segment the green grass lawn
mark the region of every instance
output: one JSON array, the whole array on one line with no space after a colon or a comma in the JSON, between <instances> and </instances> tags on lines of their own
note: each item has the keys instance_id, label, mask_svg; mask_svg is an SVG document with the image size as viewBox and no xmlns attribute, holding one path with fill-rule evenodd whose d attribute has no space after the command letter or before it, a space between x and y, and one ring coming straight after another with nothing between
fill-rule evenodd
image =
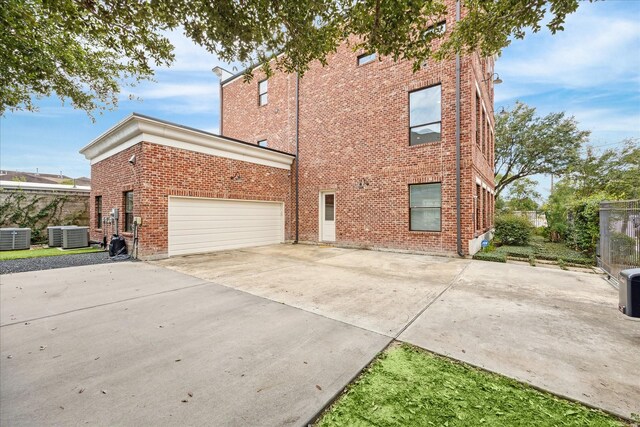
<instances>
[{"instance_id":1,"label":"green grass lawn","mask_svg":"<svg viewBox=\"0 0 640 427\"><path fill-rule=\"evenodd\" d=\"M537 390L516 381L440 357L408 345L402 345L393 348L382 354L320 419L316 425L324 427L335 426L478 426L625 426L623 422L606 414Z\"/></svg>"},{"instance_id":2,"label":"green grass lawn","mask_svg":"<svg viewBox=\"0 0 640 427\"><path fill-rule=\"evenodd\" d=\"M89 253L102 251L102 249L98 249L91 247L86 248L80 248L76 249L62 250L59 248L44 248L25 250L0 251L0 261L9 260L29 258L33 258L55 256L74 254Z\"/></svg>"}]
</instances>

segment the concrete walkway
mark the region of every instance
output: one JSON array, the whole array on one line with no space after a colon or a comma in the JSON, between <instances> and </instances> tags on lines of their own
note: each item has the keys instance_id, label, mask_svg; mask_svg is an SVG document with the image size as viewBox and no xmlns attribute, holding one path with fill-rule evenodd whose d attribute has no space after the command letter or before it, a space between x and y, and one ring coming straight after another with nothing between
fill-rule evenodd
<instances>
[{"instance_id":1,"label":"concrete walkway","mask_svg":"<svg viewBox=\"0 0 640 427\"><path fill-rule=\"evenodd\" d=\"M377 333L166 269L142 263L128 263L15 274L1 277L0 380L0 425L15 426L54 425L195 425L256 426L301 425L327 404L391 339Z\"/></svg>"},{"instance_id":2,"label":"concrete walkway","mask_svg":"<svg viewBox=\"0 0 640 427\"><path fill-rule=\"evenodd\" d=\"M473 261L457 281L400 335L399 339L438 353L526 382L560 395L627 417L640 412L640 321L621 315L617 310L617 291L597 275L517 265Z\"/></svg>"}]
</instances>

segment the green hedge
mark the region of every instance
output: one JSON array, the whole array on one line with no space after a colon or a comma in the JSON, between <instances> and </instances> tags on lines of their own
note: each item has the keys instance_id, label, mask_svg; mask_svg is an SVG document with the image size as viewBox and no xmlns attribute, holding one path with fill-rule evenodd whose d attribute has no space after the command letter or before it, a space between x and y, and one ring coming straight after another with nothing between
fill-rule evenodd
<instances>
[{"instance_id":1,"label":"green hedge","mask_svg":"<svg viewBox=\"0 0 640 427\"><path fill-rule=\"evenodd\" d=\"M534 247L530 246L503 246L496 249L496 252L505 254L507 256L518 258L528 259L531 255L535 255L536 252Z\"/></svg>"},{"instance_id":2,"label":"green hedge","mask_svg":"<svg viewBox=\"0 0 640 427\"><path fill-rule=\"evenodd\" d=\"M540 260L555 261L563 260L565 263L577 265L594 265L595 261L593 257L588 256L569 248L562 244L547 242L543 243L536 241L528 246L501 246L495 249L495 253L502 254L506 256L526 260L530 260L532 256L536 259Z\"/></svg>"},{"instance_id":3,"label":"green hedge","mask_svg":"<svg viewBox=\"0 0 640 427\"><path fill-rule=\"evenodd\" d=\"M496 252L485 252L481 251L473 255L473 259L477 260L499 262L506 263L507 259L506 255L502 253Z\"/></svg>"},{"instance_id":4,"label":"green hedge","mask_svg":"<svg viewBox=\"0 0 640 427\"><path fill-rule=\"evenodd\" d=\"M525 246L528 244L532 234L533 228L527 219L521 216L507 214L496 217L495 224L495 238L504 245L518 245Z\"/></svg>"}]
</instances>

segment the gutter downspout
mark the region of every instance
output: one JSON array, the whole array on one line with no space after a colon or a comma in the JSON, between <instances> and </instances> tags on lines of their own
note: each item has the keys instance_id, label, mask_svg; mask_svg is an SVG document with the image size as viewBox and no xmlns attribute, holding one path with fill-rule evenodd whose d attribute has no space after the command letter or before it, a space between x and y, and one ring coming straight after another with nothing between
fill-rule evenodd
<instances>
[{"instance_id":1,"label":"gutter downspout","mask_svg":"<svg viewBox=\"0 0 640 427\"><path fill-rule=\"evenodd\" d=\"M298 73L296 73L296 88L295 92L296 104L296 127L295 132L296 156L295 160L296 164L295 171L295 177L296 181L295 186L295 219L296 223L295 230L295 239L294 243L298 244L299 236L299 85L300 79Z\"/></svg>"},{"instance_id":2,"label":"gutter downspout","mask_svg":"<svg viewBox=\"0 0 640 427\"><path fill-rule=\"evenodd\" d=\"M460 117L461 102L460 98L461 86L461 71L460 56L458 52L456 55L456 88L455 86L456 106L455 118L456 124L456 220L457 242L457 252L459 256L464 257L464 253L462 249L461 222L461 140ZM460 0L456 0L456 22L460 21Z\"/></svg>"},{"instance_id":3,"label":"gutter downspout","mask_svg":"<svg viewBox=\"0 0 640 427\"><path fill-rule=\"evenodd\" d=\"M220 78L219 81L219 105L220 111L219 134L223 136L223 91L222 78Z\"/></svg>"}]
</instances>

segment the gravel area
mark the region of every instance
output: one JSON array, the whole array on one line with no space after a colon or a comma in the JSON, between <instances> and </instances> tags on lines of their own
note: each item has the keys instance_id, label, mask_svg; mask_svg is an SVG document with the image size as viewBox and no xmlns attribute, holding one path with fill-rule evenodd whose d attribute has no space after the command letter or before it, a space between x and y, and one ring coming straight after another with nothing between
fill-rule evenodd
<instances>
[{"instance_id":1,"label":"gravel area","mask_svg":"<svg viewBox=\"0 0 640 427\"><path fill-rule=\"evenodd\" d=\"M107 252L93 252L95 253L75 254L23 259L0 261L0 274L5 274L32 271L54 269L59 268L115 262L130 261L128 260L119 260L115 261L110 259Z\"/></svg>"}]
</instances>

